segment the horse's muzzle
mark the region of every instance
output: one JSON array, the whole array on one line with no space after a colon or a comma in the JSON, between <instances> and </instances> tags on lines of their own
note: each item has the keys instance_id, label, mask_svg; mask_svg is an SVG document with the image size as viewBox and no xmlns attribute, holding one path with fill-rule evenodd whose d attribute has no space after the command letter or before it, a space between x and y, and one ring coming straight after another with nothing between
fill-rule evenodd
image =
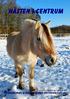
<instances>
[{"instance_id":1,"label":"horse's muzzle","mask_svg":"<svg viewBox=\"0 0 70 99\"><path fill-rule=\"evenodd\" d=\"M49 66L53 65L53 63L54 65L57 59L56 58L51 56L47 56L45 59L45 63Z\"/></svg>"}]
</instances>

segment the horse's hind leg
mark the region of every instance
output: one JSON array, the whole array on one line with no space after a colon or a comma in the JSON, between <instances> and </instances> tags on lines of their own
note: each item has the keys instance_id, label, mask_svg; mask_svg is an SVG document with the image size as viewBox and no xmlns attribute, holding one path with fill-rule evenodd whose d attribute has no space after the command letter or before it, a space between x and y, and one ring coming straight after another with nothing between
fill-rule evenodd
<instances>
[{"instance_id":1,"label":"horse's hind leg","mask_svg":"<svg viewBox=\"0 0 70 99\"><path fill-rule=\"evenodd\" d=\"M18 76L16 71L15 76L16 79Z\"/></svg>"},{"instance_id":2,"label":"horse's hind leg","mask_svg":"<svg viewBox=\"0 0 70 99\"><path fill-rule=\"evenodd\" d=\"M19 77L19 83L18 88L23 89L24 85L23 86L23 81L22 77L23 73L22 65L21 65L17 63L16 65L15 63L16 67L16 72Z\"/></svg>"}]
</instances>

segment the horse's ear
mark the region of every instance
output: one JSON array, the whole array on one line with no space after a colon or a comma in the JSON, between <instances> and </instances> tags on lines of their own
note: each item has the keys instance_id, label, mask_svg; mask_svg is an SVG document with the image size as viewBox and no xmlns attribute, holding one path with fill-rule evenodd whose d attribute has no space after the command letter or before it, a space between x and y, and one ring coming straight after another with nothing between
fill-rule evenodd
<instances>
[{"instance_id":1,"label":"horse's ear","mask_svg":"<svg viewBox=\"0 0 70 99\"><path fill-rule=\"evenodd\" d=\"M38 29L40 26L40 22L38 20L35 25L35 29Z\"/></svg>"},{"instance_id":2,"label":"horse's ear","mask_svg":"<svg viewBox=\"0 0 70 99\"><path fill-rule=\"evenodd\" d=\"M52 20L50 20L44 24L47 26L51 21Z\"/></svg>"}]
</instances>

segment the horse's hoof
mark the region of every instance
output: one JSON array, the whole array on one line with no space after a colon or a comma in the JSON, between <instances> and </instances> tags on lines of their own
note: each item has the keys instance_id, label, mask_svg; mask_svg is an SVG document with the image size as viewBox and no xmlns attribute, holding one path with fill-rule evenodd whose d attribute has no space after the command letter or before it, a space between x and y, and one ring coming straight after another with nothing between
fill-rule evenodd
<instances>
[{"instance_id":1,"label":"horse's hoof","mask_svg":"<svg viewBox=\"0 0 70 99\"><path fill-rule=\"evenodd\" d=\"M30 87L30 95L32 95L32 96L36 94L34 93L38 90L37 86L36 88L34 87Z\"/></svg>"},{"instance_id":2,"label":"horse's hoof","mask_svg":"<svg viewBox=\"0 0 70 99\"><path fill-rule=\"evenodd\" d=\"M15 76L16 79L18 77L16 73Z\"/></svg>"},{"instance_id":3,"label":"horse's hoof","mask_svg":"<svg viewBox=\"0 0 70 99\"><path fill-rule=\"evenodd\" d=\"M22 90L23 88L24 90L24 84L20 84L19 83L18 88Z\"/></svg>"},{"instance_id":4,"label":"horse's hoof","mask_svg":"<svg viewBox=\"0 0 70 99\"><path fill-rule=\"evenodd\" d=\"M25 74L24 68L23 70L23 74Z\"/></svg>"},{"instance_id":5,"label":"horse's hoof","mask_svg":"<svg viewBox=\"0 0 70 99\"><path fill-rule=\"evenodd\" d=\"M44 64L41 64L40 67L44 67Z\"/></svg>"}]
</instances>

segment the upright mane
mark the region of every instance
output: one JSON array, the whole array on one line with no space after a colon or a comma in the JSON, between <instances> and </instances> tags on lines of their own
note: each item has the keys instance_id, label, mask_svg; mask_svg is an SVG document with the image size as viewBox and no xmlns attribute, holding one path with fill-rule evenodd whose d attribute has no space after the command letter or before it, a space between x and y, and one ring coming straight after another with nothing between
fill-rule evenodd
<instances>
[{"instance_id":1,"label":"upright mane","mask_svg":"<svg viewBox=\"0 0 70 99\"><path fill-rule=\"evenodd\" d=\"M51 46L53 44L52 35L49 28L43 23L41 23L42 26L46 34L47 39Z\"/></svg>"},{"instance_id":2,"label":"upright mane","mask_svg":"<svg viewBox=\"0 0 70 99\"><path fill-rule=\"evenodd\" d=\"M47 36L50 36L49 33L48 29L44 23L41 23L42 26Z\"/></svg>"}]
</instances>

